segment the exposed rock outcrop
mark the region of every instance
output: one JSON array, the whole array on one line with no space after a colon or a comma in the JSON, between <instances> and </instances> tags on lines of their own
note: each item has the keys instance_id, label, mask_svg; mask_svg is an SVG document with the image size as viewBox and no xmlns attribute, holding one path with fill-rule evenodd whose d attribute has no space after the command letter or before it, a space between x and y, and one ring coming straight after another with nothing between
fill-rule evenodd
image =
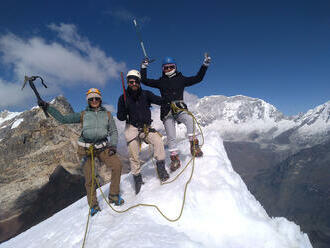
<instances>
[{"instance_id":1,"label":"exposed rock outcrop","mask_svg":"<svg viewBox=\"0 0 330 248\"><path fill-rule=\"evenodd\" d=\"M49 177L57 166L61 164L69 171L75 174L79 173L76 168L78 168L78 158L75 152L77 148L76 141L79 135L79 125L62 125L52 118L46 118L43 112L38 108L33 108L32 110L24 112L8 122L4 124L0 134L2 139L0 146L0 185L2 194L0 196L0 219L21 213L27 204L35 199L36 193L25 194L23 197L21 193L27 190L34 191L40 188L47 183ZM64 115L74 111L64 97L57 97L53 103ZM18 121L21 121L18 126L13 128Z\"/></svg>"},{"instance_id":2,"label":"exposed rock outcrop","mask_svg":"<svg viewBox=\"0 0 330 248\"><path fill-rule=\"evenodd\" d=\"M61 166L57 166L54 171L50 176L48 182L39 189L33 190L28 189L24 191L16 201L21 203L25 201L25 196L32 194L34 195L34 199L29 201L29 204L24 205L21 214L17 214L0 221L0 242L4 241L12 237L36 224L37 224L55 213L76 201L85 195L84 181L84 177L80 175L72 175Z\"/></svg>"}]
</instances>

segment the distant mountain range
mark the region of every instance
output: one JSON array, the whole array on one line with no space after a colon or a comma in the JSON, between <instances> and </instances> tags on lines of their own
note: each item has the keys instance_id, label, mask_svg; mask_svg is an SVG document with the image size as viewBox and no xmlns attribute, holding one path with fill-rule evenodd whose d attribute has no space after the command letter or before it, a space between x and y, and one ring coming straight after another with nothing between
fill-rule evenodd
<instances>
[{"instance_id":1,"label":"distant mountain range","mask_svg":"<svg viewBox=\"0 0 330 248\"><path fill-rule=\"evenodd\" d=\"M253 98L241 95L232 97L220 96L210 96L200 99L197 104L191 106L192 110L196 112L196 116L202 125L211 125L222 134L223 140L238 141L252 141L264 144L271 144L272 148L284 149L288 145L293 149L299 150L300 149L313 146L324 142L328 140L330 136L330 101L327 102L303 114L296 116L285 116L272 105L260 99Z\"/></svg>"}]
</instances>

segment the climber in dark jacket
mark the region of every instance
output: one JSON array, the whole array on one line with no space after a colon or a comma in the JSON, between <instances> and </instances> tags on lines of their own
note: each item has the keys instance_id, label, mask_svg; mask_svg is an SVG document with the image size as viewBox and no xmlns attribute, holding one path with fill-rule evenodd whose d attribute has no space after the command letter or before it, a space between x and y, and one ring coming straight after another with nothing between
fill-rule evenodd
<instances>
[{"instance_id":1,"label":"climber in dark jacket","mask_svg":"<svg viewBox=\"0 0 330 248\"><path fill-rule=\"evenodd\" d=\"M82 162L85 179L85 186L87 193L87 197L88 203L91 209L91 215L93 215L99 211L100 211L96 196L96 181L92 186L92 170L91 155L89 151L90 146L93 145L94 153L94 157L98 157L100 161L104 162L107 167L112 170L110 190L108 198L110 203L114 203L116 205L122 205L124 201L119 194L120 188L120 180L122 168L121 162L116 154L116 150L118 138L118 131L111 113L102 106L102 99L101 92L95 88L90 88L86 94L86 98L88 105L84 111L75 113L68 114L63 116L57 109L42 100L38 101L38 105L44 109L54 117L58 121L64 124L77 123L82 123L82 129L81 134L78 140L78 155Z\"/></svg>"},{"instance_id":2,"label":"climber in dark jacket","mask_svg":"<svg viewBox=\"0 0 330 248\"><path fill-rule=\"evenodd\" d=\"M171 159L171 170L174 171L180 167L180 161L178 155L178 150L176 146L176 134L175 123L178 122L184 123L187 129L187 135L190 142L191 154L197 157L204 155L200 148L198 139L194 135L194 129L193 118L184 110L188 110L186 105L183 100L183 95L185 87L191 86L202 81L205 74L210 63L211 59L206 53L204 62L197 74L197 75L189 77L183 76L182 73L177 71L177 66L175 61L172 57L167 57L163 60L162 67L163 73L161 78L157 79L151 79L147 78L147 67L149 63L148 59L144 59L141 65L141 82L148 86L159 89L164 102L161 106L161 119L164 124L167 136L169 149L171 153L170 157Z\"/></svg>"},{"instance_id":3,"label":"climber in dark jacket","mask_svg":"<svg viewBox=\"0 0 330 248\"><path fill-rule=\"evenodd\" d=\"M135 192L138 194L143 183L141 172L141 168L139 156L139 149L142 142L153 145L154 149L154 156L156 160L157 171L159 177L162 182L167 180L169 176L165 168L165 153L163 141L159 133L154 129L151 126L152 121L150 108L152 103L154 104L161 105L162 101L161 97L154 95L151 91L142 90L140 83L140 72L136 70L130 70L127 74L127 82L128 86L127 88L126 103L125 100L124 95L121 95L118 100L117 118L122 121L126 121L125 132L125 136L128 146L131 169L135 183Z\"/></svg>"}]
</instances>

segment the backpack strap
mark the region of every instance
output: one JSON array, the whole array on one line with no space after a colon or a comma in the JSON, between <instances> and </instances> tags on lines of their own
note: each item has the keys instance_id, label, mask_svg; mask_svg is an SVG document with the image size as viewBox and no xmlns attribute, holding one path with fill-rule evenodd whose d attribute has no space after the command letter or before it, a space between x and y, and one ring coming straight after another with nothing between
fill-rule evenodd
<instances>
[{"instance_id":1,"label":"backpack strap","mask_svg":"<svg viewBox=\"0 0 330 248\"><path fill-rule=\"evenodd\" d=\"M107 111L108 119L109 122L111 118L111 112L109 111Z\"/></svg>"}]
</instances>

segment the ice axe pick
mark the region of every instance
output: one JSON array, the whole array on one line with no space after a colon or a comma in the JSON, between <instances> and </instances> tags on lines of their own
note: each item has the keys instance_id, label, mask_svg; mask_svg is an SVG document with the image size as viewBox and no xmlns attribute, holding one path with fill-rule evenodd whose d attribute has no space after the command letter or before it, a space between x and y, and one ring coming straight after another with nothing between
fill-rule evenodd
<instances>
[{"instance_id":1,"label":"ice axe pick","mask_svg":"<svg viewBox=\"0 0 330 248\"><path fill-rule=\"evenodd\" d=\"M46 88L47 88L46 83L45 85L43 78L39 76L30 76L32 77L25 76L24 79L24 83L21 89L22 91L28 81L30 86L31 87L35 94L39 102L40 101L44 101L41 98L39 93L36 88L34 84L34 81L39 78L41 81L42 85ZM46 107L42 107L43 110L46 117L50 117L49 116L45 108Z\"/></svg>"}]
</instances>

